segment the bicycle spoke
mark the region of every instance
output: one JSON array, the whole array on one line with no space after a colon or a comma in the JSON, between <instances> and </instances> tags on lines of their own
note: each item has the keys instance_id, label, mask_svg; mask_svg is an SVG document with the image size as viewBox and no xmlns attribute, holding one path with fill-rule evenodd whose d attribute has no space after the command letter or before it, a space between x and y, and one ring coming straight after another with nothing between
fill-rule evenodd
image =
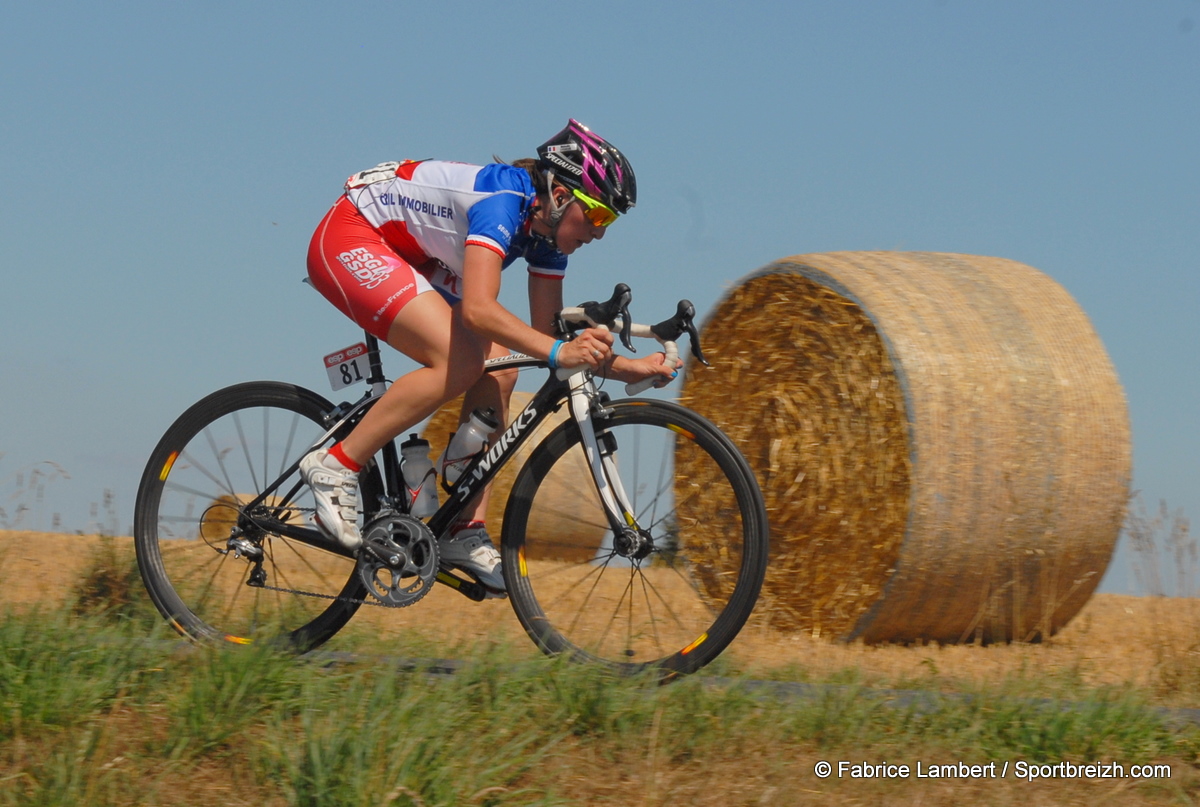
<instances>
[{"instance_id":1,"label":"bicycle spoke","mask_svg":"<svg viewBox=\"0 0 1200 807\"><path fill-rule=\"evenodd\" d=\"M262 443L262 475L265 482L269 477L268 447L270 446L270 425L269 410L263 408L262 413L262 432L263 436ZM256 493L260 489L256 489Z\"/></svg>"},{"instance_id":2,"label":"bicycle spoke","mask_svg":"<svg viewBox=\"0 0 1200 807\"><path fill-rule=\"evenodd\" d=\"M204 435L215 462L224 477L228 493L232 496L236 494L234 487L225 464L225 458L232 449L228 448L223 449L219 447L210 430L205 428ZM205 471L198 458L192 458L198 469L208 475L219 487L221 482Z\"/></svg>"},{"instance_id":3,"label":"bicycle spoke","mask_svg":"<svg viewBox=\"0 0 1200 807\"><path fill-rule=\"evenodd\" d=\"M337 590L343 584L331 580L310 561L308 553L300 551L291 541L279 537L279 542L283 544L296 558L301 565L308 570L319 583L320 590ZM271 545L273 554L276 541L272 541ZM289 583L286 587L293 588L297 587ZM281 570L281 579L286 579Z\"/></svg>"},{"instance_id":4,"label":"bicycle spoke","mask_svg":"<svg viewBox=\"0 0 1200 807\"><path fill-rule=\"evenodd\" d=\"M668 600L663 596L659 590L646 575L640 574L644 590L648 588L657 597L668 614L677 625L684 628L684 622L675 612L672 608ZM653 607L647 594L647 609L648 613L652 611Z\"/></svg>"},{"instance_id":5,"label":"bicycle spoke","mask_svg":"<svg viewBox=\"0 0 1200 807\"><path fill-rule=\"evenodd\" d=\"M654 588L643 574L641 580L643 597L646 601L647 613L651 613L653 609L647 588ZM657 622L652 616L651 621L651 627L653 631L655 642L655 646L659 648L659 652L663 651L665 646L659 634Z\"/></svg>"},{"instance_id":6,"label":"bicycle spoke","mask_svg":"<svg viewBox=\"0 0 1200 807\"><path fill-rule=\"evenodd\" d=\"M557 600L563 601L568 594L586 582L588 577L592 577L594 573L595 578L592 582L592 586L588 591L581 605L576 612L574 619L568 628L573 631L577 626L578 620L586 613L588 603L595 592L605 571L609 568L607 562L599 566L595 567L594 571L577 581L566 590Z\"/></svg>"},{"instance_id":7,"label":"bicycle spoke","mask_svg":"<svg viewBox=\"0 0 1200 807\"><path fill-rule=\"evenodd\" d=\"M276 477L282 477L285 469L293 455L294 442L301 420L298 415L293 415L287 441L283 450L280 455L280 462L279 467L276 473Z\"/></svg>"},{"instance_id":8,"label":"bicycle spoke","mask_svg":"<svg viewBox=\"0 0 1200 807\"><path fill-rule=\"evenodd\" d=\"M625 588L618 598L612 614L605 624L605 627L599 639L596 643L596 649L599 650L604 647L604 643L612 626L617 620L618 615L625 600L625 595L629 593L632 589L632 574L626 583ZM630 652L628 639L632 632L631 616L630 620L627 624L627 629L626 633L627 637L625 656Z\"/></svg>"},{"instance_id":9,"label":"bicycle spoke","mask_svg":"<svg viewBox=\"0 0 1200 807\"><path fill-rule=\"evenodd\" d=\"M256 493L261 490L257 478L254 468L250 450L242 424L239 412L233 412L233 419L247 468L250 474L252 483L252 490Z\"/></svg>"},{"instance_id":10,"label":"bicycle spoke","mask_svg":"<svg viewBox=\"0 0 1200 807\"><path fill-rule=\"evenodd\" d=\"M224 492L231 496L235 495L233 488L232 482L228 480L228 474L224 474L226 478L225 482L219 479L194 457L188 452L185 451L180 453L180 457L186 460L189 464L188 468L197 470L198 471L220 489L224 486ZM215 499L209 492L202 492L198 490L191 490L195 495L202 496L208 496ZM223 470L223 464L218 456L218 462ZM168 482L168 487L172 487L176 483ZM214 445L213 449L216 450Z\"/></svg>"}]
</instances>

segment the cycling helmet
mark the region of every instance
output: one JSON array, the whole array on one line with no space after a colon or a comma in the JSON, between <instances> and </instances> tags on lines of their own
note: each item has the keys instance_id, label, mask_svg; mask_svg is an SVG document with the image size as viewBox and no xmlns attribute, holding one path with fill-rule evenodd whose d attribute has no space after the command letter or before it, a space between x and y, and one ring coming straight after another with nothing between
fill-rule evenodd
<instances>
[{"instance_id":1,"label":"cycling helmet","mask_svg":"<svg viewBox=\"0 0 1200 807\"><path fill-rule=\"evenodd\" d=\"M574 119L570 119L566 127L537 149L539 167L546 175L547 179L555 181L572 190L578 190L621 214L627 213L636 203L636 179L630 164L619 150Z\"/></svg>"}]
</instances>

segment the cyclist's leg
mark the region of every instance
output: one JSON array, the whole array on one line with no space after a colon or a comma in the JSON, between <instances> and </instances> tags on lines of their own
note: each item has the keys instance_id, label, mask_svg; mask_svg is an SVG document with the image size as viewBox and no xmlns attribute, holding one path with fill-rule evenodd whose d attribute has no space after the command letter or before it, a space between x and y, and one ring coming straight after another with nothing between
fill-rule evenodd
<instances>
[{"instance_id":1,"label":"cyclist's leg","mask_svg":"<svg viewBox=\"0 0 1200 807\"><path fill-rule=\"evenodd\" d=\"M493 445L505 429L509 419L509 403L518 378L519 370L511 369L499 372L483 374L466 392L459 420L460 424L466 422L472 411L479 408L495 410L499 428L490 436L489 443ZM464 519L468 521L484 522L491 490L490 484L479 495L471 507L464 511ZM497 358L509 355L510 351L499 344L491 343L487 358Z\"/></svg>"},{"instance_id":2,"label":"cyclist's leg","mask_svg":"<svg viewBox=\"0 0 1200 807\"><path fill-rule=\"evenodd\" d=\"M496 594L505 589L501 557L489 535L486 516L491 490L488 484L472 501L442 539L440 545L443 558L460 568L471 572L481 582ZM511 370L493 374L483 374L465 394L460 423L465 422L476 408L490 408L495 411L500 425L490 437L492 444L505 429L510 398L516 382L517 370ZM492 343L488 352L488 358L506 356L509 351L501 346Z\"/></svg>"},{"instance_id":3,"label":"cyclist's leg","mask_svg":"<svg viewBox=\"0 0 1200 807\"><path fill-rule=\"evenodd\" d=\"M403 307L392 322L387 335L387 343L422 365L394 382L385 394L343 442L343 449L352 460L364 462L391 440L433 413L442 404L462 394L476 382L482 372L484 347L479 338L464 325L458 306L452 308L438 293L426 292L417 296Z\"/></svg>"},{"instance_id":4,"label":"cyclist's leg","mask_svg":"<svg viewBox=\"0 0 1200 807\"><path fill-rule=\"evenodd\" d=\"M308 256L309 276L315 288L356 323L423 366L397 380L337 449L354 463L364 464L386 443L430 414L442 404L466 391L480 376L487 344L465 327L460 316L434 288L429 279L386 243L345 197L334 206L313 235Z\"/></svg>"}]
</instances>

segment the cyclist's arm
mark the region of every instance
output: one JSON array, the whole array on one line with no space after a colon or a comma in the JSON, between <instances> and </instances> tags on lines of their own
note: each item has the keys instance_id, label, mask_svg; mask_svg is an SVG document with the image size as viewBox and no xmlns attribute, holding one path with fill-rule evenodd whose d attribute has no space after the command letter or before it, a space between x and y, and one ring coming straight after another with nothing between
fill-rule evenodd
<instances>
[{"instance_id":1,"label":"cyclist's arm","mask_svg":"<svg viewBox=\"0 0 1200 807\"><path fill-rule=\"evenodd\" d=\"M562 282L560 278L541 276L531 273L529 277L530 321L538 331L552 334L554 317L563 307ZM661 377L664 382L671 380L674 368L664 368L665 355L660 352L634 360L614 353L597 370L598 375L630 383L635 383L650 377Z\"/></svg>"},{"instance_id":2,"label":"cyclist's arm","mask_svg":"<svg viewBox=\"0 0 1200 807\"><path fill-rule=\"evenodd\" d=\"M512 350L540 358L548 358L556 338L529 326L502 306L498 300L501 279L502 257L487 247L468 243L465 248L461 305L464 323L472 331ZM612 335L589 329L572 342L565 344L559 351L558 359L561 366L579 366L586 363L595 369L611 355Z\"/></svg>"},{"instance_id":3,"label":"cyclist's arm","mask_svg":"<svg viewBox=\"0 0 1200 807\"><path fill-rule=\"evenodd\" d=\"M531 274L528 281L530 312L530 322L536 331L550 335L554 333L554 316L563 309L562 279Z\"/></svg>"},{"instance_id":4,"label":"cyclist's arm","mask_svg":"<svg viewBox=\"0 0 1200 807\"><path fill-rule=\"evenodd\" d=\"M677 368L669 367L665 364L666 355L660 351L638 359L632 359L615 354L610 367L600 373L605 377L619 380L632 385L647 378L657 378L657 386L663 386L675 377ZM677 361L677 367L682 367L682 361Z\"/></svg>"}]
</instances>

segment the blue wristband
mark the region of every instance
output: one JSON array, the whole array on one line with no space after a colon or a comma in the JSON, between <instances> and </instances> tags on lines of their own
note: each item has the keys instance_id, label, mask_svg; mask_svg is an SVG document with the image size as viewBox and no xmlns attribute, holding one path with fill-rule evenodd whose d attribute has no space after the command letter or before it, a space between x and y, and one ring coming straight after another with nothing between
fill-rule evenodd
<instances>
[{"instance_id":1,"label":"blue wristband","mask_svg":"<svg viewBox=\"0 0 1200 807\"><path fill-rule=\"evenodd\" d=\"M558 369L557 356L564 343L564 340L557 340L550 351L548 358L548 362L550 369Z\"/></svg>"}]
</instances>

